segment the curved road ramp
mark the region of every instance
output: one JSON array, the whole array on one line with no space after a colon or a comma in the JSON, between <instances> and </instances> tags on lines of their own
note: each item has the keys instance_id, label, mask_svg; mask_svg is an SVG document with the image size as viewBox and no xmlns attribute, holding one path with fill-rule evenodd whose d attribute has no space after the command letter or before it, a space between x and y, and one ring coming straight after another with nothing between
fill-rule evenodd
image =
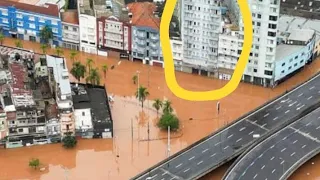
<instances>
[{"instance_id":1,"label":"curved road ramp","mask_svg":"<svg viewBox=\"0 0 320 180\"><path fill-rule=\"evenodd\" d=\"M282 180L286 179L299 167L308 160L320 152L320 108L281 130L258 144L238 158L236 162L230 167L223 180Z\"/></svg>"},{"instance_id":2,"label":"curved road ramp","mask_svg":"<svg viewBox=\"0 0 320 180\"><path fill-rule=\"evenodd\" d=\"M319 94L320 96L320 77L318 73L308 81L295 88L291 91L265 104L241 117L227 127L200 140L187 148L164 160L133 178L137 180L167 180L198 179L206 174L239 155L250 146L262 140L277 131L314 110L320 103Z\"/></svg>"}]
</instances>

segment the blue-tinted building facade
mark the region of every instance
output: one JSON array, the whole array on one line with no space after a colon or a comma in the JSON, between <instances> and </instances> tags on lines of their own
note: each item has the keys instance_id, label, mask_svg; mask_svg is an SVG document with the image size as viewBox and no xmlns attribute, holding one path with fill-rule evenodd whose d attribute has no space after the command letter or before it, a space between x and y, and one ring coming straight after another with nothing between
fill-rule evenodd
<instances>
[{"instance_id":1,"label":"blue-tinted building facade","mask_svg":"<svg viewBox=\"0 0 320 180\"><path fill-rule=\"evenodd\" d=\"M53 34L53 38L50 43L58 46L61 45L62 39L62 25L57 5L52 4L44 6L37 6L26 4L14 2L9 2L6 0L0 0L0 31L6 36L26 40L40 42L44 42L40 37L40 33L41 29L47 25L52 29Z\"/></svg>"}]
</instances>

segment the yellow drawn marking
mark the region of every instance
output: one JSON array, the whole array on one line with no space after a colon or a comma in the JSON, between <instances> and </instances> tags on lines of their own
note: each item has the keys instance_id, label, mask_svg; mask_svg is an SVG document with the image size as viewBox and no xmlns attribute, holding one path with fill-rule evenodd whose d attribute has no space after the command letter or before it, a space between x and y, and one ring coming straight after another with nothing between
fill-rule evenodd
<instances>
[{"instance_id":1,"label":"yellow drawn marking","mask_svg":"<svg viewBox=\"0 0 320 180\"><path fill-rule=\"evenodd\" d=\"M244 42L241 54L235 70L233 75L231 79L225 86L221 88L216 90L206 91L190 91L183 88L178 84L175 76L174 65L170 43L169 34L169 26L171 19L175 6L177 0L167 0L165 6L162 16L160 28L160 37L163 54L164 58L165 70L165 76L166 82L170 90L178 97L187 100L194 101L198 101L217 100L226 97L236 89L240 82L247 63L248 61L253 39L252 19L250 10L248 4L246 0L238 0L238 4L243 18L244 26Z\"/></svg>"}]
</instances>

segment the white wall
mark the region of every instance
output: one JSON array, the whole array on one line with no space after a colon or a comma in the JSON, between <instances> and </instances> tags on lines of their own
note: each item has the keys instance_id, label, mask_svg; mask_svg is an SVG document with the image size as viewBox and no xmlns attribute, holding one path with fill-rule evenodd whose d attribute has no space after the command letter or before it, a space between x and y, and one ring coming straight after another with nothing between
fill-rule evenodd
<instances>
[{"instance_id":1,"label":"white wall","mask_svg":"<svg viewBox=\"0 0 320 180\"><path fill-rule=\"evenodd\" d=\"M74 111L75 119L75 128L78 129L84 129L93 128L92 123L91 111L88 107L88 109L77 109Z\"/></svg>"},{"instance_id":2,"label":"white wall","mask_svg":"<svg viewBox=\"0 0 320 180\"><path fill-rule=\"evenodd\" d=\"M80 51L83 51L89 53L96 54L97 52L97 44L96 25L96 18L93 16L86 15L82 14L80 14L79 17L80 36Z\"/></svg>"}]
</instances>

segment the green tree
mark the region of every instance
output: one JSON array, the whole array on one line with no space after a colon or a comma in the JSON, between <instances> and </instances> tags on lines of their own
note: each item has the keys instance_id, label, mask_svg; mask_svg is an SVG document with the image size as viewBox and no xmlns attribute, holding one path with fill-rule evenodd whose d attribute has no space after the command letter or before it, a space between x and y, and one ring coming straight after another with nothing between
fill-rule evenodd
<instances>
[{"instance_id":1,"label":"green tree","mask_svg":"<svg viewBox=\"0 0 320 180\"><path fill-rule=\"evenodd\" d=\"M47 52L48 45L46 44L41 44L40 48L41 48L43 54L46 54Z\"/></svg>"},{"instance_id":2,"label":"green tree","mask_svg":"<svg viewBox=\"0 0 320 180\"><path fill-rule=\"evenodd\" d=\"M89 69L88 73L90 74L91 68L92 70L93 59L89 58L87 58L86 64L88 67L88 71Z\"/></svg>"},{"instance_id":3,"label":"green tree","mask_svg":"<svg viewBox=\"0 0 320 180\"><path fill-rule=\"evenodd\" d=\"M35 169L39 167L40 166L40 162L39 159L31 159L29 162L29 167L31 167Z\"/></svg>"},{"instance_id":4,"label":"green tree","mask_svg":"<svg viewBox=\"0 0 320 180\"><path fill-rule=\"evenodd\" d=\"M164 113L161 117L157 125L158 125L159 128L163 130L167 130L168 128L169 125L170 127L170 131L174 131L178 129L179 129L179 120L174 114L170 113Z\"/></svg>"},{"instance_id":5,"label":"green tree","mask_svg":"<svg viewBox=\"0 0 320 180\"><path fill-rule=\"evenodd\" d=\"M78 53L79 52L75 50L71 50L70 54L70 58L72 61L72 63L74 63L75 57Z\"/></svg>"},{"instance_id":6,"label":"green tree","mask_svg":"<svg viewBox=\"0 0 320 180\"><path fill-rule=\"evenodd\" d=\"M76 146L77 144L77 140L75 136L73 136L71 132L67 132L65 136L65 138L64 136L62 140L63 146L63 147L68 148L72 148Z\"/></svg>"},{"instance_id":7,"label":"green tree","mask_svg":"<svg viewBox=\"0 0 320 180\"><path fill-rule=\"evenodd\" d=\"M136 75L135 74L132 78L134 84L137 84L138 76Z\"/></svg>"},{"instance_id":8,"label":"green tree","mask_svg":"<svg viewBox=\"0 0 320 180\"><path fill-rule=\"evenodd\" d=\"M142 107L143 109L144 102L146 99L148 95L149 97L149 93L147 89L148 88L146 88L142 86L140 86L136 92L135 94L137 99L142 103Z\"/></svg>"},{"instance_id":9,"label":"green tree","mask_svg":"<svg viewBox=\"0 0 320 180\"><path fill-rule=\"evenodd\" d=\"M56 52L55 50L56 55L60 57L60 56L64 54L64 52L60 47L56 47Z\"/></svg>"},{"instance_id":10,"label":"green tree","mask_svg":"<svg viewBox=\"0 0 320 180\"><path fill-rule=\"evenodd\" d=\"M108 70L108 66L109 65L105 64L102 66L102 70L104 74L105 79L106 78L106 74Z\"/></svg>"},{"instance_id":11,"label":"green tree","mask_svg":"<svg viewBox=\"0 0 320 180\"><path fill-rule=\"evenodd\" d=\"M15 41L15 46L18 48L23 48L23 45L20 39L19 39Z\"/></svg>"},{"instance_id":12,"label":"green tree","mask_svg":"<svg viewBox=\"0 0 320 180\"><path fill-rule=\"evenodd\" d=\"M51 28L47 25L43 27L40 31L40 38L42 39L43 43L48 44L49 44L49 42L53 37L53 33Z\"/></svg>"},{"instance_id":13,"label":"green tree","mask_svg":"<svg viewBox=\"0 0 320 180\"><path fill-rule=\"evenodd\" d=\"M163 102L159 99L155 99L152 106L157 110L157 116L159 111L162 107L163 105Z\"/></svg>"},{"instance_id":14,"label":"green tree","mask_svg":"<svg viewBox=\"0 0 320 180\"><path fill-rule=\"evenodd\" d=\"M98 68L92 68L90 72L86 79L87 84L89 82L91 83L89 84L96 85L100 85L100 76Z\"/></svg>"},{"instance_id":15,"label":"green tree","mask_svg":"<svg viewBox=\"0 0 320 180\"><path fill-rule=\"evenodd\" d=\"M2 32L0 32L0 45L2 45L4 40L4 36Z\"/></svg>"},{"instance_id":16,"label":"green tree","mask_svg":"<svg viewBox=\"0 0 320 180\"><path fill-rule=\"evenodd\" d=\"M82 64L79 62L75 62L75 64L74 62L71 70L71 74L78 80L79 83L82 77L83 79L85 76L86 71L86 67Z\"/></svg>"},{"instance_id":17,"label":"green tree","mask_svg":"<svg viewBox=\"0 0 320 180\"><path fill-rule=\"evenodd\" d=\"M173 111L172 105L171 101L167 100L166 99L163 103L163 111L164 115L166 113L172 113Z\"/></svg>"}]
</instances>

